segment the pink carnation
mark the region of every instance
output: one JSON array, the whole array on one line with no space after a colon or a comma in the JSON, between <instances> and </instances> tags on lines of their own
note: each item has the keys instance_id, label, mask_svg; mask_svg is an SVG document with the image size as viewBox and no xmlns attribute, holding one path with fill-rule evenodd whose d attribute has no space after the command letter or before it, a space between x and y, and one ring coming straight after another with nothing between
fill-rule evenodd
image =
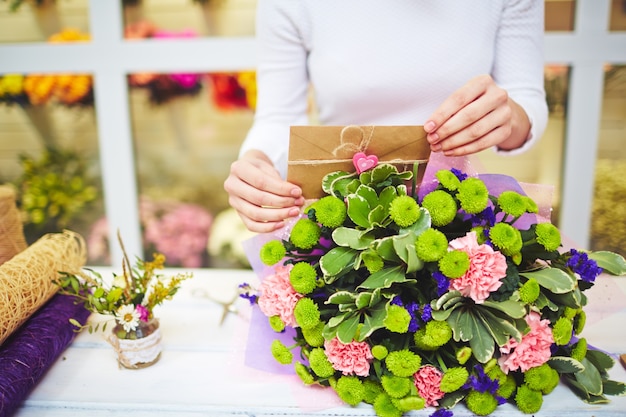
<instances>
[{"instance_id":1,"label":"pink carnation","mask_svg":"<svg viewBox=\"0 0 626 417\"><path fill-rule=\"evenodd\" d=\"M258 299L258 304L261 310L266 316L271 317L278 315L287 326L296 327L296 323L293 312L296 304L303 295L296 292L293 288L289 280L289 275L292 265L276 267L275 274L269 276L264 279L260 286L260 295Z\"/></svg>"},{"instance_id":2,"label":"pink carnation","mask_svg":"<svg viewBox=\"0 0 626 417\"><path fill-rule=\"evenodd\" d=\"M554 341L551 330L549 326L550 323L548 319L541 320L541 316L535 312L530 312L526 317L526 321L530 328L529 332L523 336L521 342L518 342L512 338L504 346L500 347L500 351L503 355L499 359L499 364L502 370L506 373L519 369L524 372L531 368L542 365L550 358L551 354L550 347Z\"/></svg>"},{"instance_id":3,"label":"pink carnation","mask_svg":"<svg viewBox=\"0 0 626 417\"><path fill-rule=\"evenodd\" d=\"M430 365L425 365L418 370L414 375L414 384L417 389L419 394L426 402L426 406L438 406L438 400L444 397L444 393L440 390L440 386L443 374L440 370Z\"/></svg>"},{"instance_id":4,"label":"pink carnation","mask_svg":"<svg viewBox=\"0 0 626 417\"><path fill-rule=\"evenodd\" d=\"M468 232L465 237L454 239L449 244L450 248L464 251L469 255L470 261L470 265L468 271L461 277L450 281L450 288L460 291L463 296L472 298L478 304L483 303L489 296L490 292L495 291L502 285L501 278L505 278L507 266L505 256L488 245L485 244L481 245L478 244L475 232Z\"/></svg>"},{"instance_id":5,"label":"pink carnation","mask_svg":"<svg viewBox=\"0 0 626 417\"><path fill-rule=\"evenodd\" d=\"M342 343L339 339L335 338L324 342L325 352L334 369L340 371L345 375L356 375L365 377L369 375L370 362L373 358L369 345L365 342L359 342L353 341L347 344Z\"/></svg>"}]
</instances>

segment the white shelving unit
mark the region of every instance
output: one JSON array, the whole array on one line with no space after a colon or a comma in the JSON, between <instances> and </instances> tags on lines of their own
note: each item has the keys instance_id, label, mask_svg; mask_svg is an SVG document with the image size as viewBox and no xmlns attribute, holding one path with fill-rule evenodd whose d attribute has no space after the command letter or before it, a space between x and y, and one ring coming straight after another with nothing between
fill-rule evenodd
<instances>
[{"instance_id":1,"label":"white shelving unit","mask_svg":"<svg viewBox=\"0 0 626 417\"><path fill-rule=\"evenodd\" d=\"M224 70L247 70L256 66L254 43L253 37L209 37L181 40L126 42L123 38L121 1L90 0L89 6L91 42L83 44L54 45L38 44L0 44L0 73L61 72L78 72L91 73L95 80L95 105L102 171L106 213L110 227L111 241L116 241L115 230L124 230L126 248L131 256L142 254L142 248L137 202L137 192L128 100L127 74L140 71L163 72L189 71L206 72ZM605 64L626 65L626 32L608 32L611 0L577 0L574 31L561 33L550 32L545 35L545 63L563 64L571 67L568 104L560 227L563 233L582 246L586 246L589 240L595 159L600 121ZM112 260L123 258L116 245L112 245Z\"/></svg>"}]
</instances>

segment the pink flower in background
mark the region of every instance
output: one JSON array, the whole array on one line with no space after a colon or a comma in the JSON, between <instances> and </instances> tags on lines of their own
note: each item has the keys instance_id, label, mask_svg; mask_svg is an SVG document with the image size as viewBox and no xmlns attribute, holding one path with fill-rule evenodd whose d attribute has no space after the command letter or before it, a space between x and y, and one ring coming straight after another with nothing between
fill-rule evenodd
<instances>
[{"instance_id":1,"label":"pink flower in background","mask_svg":"<svg viewBox=\"0 0 626 417\"><path fill-rule=\"evenodd\" d=\"M524 372L531 368L542 365L550 358L551 354L550 347L554 341L550 327L550 323L548 319L541 320L541 316L535 312L530 312L526 317L526 321L530 328L529 332L523 336L521 342L517 342L515 339L511 338L508 343L500 348L502 355L498 361L501 368L505 373L519 369Z\"/></svg>"},{"instance_id":2,"label":"pink flower in background","mask_svg":"<svg viewBox=\"0 0 626 417\"><path fill-rule=\"evenodd\" d=\"M425 365L420 368L417 373L414 374L414 384L417 389L419 394L426 402L426 406L438 406L438 400L444 397L444 393L440 390L440 386L443 374L440 370L430 365Z\"/></svg>"},{"instance_id":3,"label":"pink flower in background","mask_svg":"<svg viewBox=\"0 0 626 417\"><path fill-rule=\"evenodd\" d=\"M260 294L258 300L258 304L261 311L268 317L279 316L284 323L288 326L297 327L293 312L296 304L304 295L296 292L293 288L289 280L289 273L292 266L278 266L273 274L263 279L259 289Z\"/></svg>"},{"instance_id":4,"label":"pink flower in background","mask_svg":"<svg viewBox=\"0 0 626 417\"><path fill-rule=\"evenodd\" d=\"M450 287L455 290L460 291L463 296L472 298L478 304L483 303L489 296L490 292L495 291L502 285L501 278L505 278L507 266L505 256L488 245L480 245L478 244L475 232L468 232L466 236L452 240L449 244L450 248L464 251L469 255L470 261L470 266L467 272L461 277L450 281Z\"/></svg>"},{"instance_id":5,"label":"pink flower in background","mask_svg":"<svg viewBox=\"0 0 626 417\"><path fill-rule=\"evenodd\" d=\"M334 369L341 371L345 375L356 375L365 377L369 375L370 366L370 362L373 358L370 348L367 342L359 342L353 341L347 344L342 343L337 337L324 342L325 352Z\"/></svg>"}]
</instances>

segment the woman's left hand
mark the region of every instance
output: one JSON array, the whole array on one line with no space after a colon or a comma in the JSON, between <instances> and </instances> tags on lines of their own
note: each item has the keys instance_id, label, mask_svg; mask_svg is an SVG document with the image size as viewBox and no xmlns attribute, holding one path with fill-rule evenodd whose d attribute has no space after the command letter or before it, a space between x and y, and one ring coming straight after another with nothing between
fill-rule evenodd
<instances>
[{"instance_id":1,"label":"woman's left hand","mask_svg":"<svg viewBox=\"0 0 626 417\"><path fill-rule=\"evenodd\" d=\"M441 104L423 125L433 152L442 152L448 156L460 156L472 154L494 146L507 150L519 148L527 140L530 129L530 122L523 108L508 96L507 91L499 87L490 75L482 75L472 79L466 84L451 95Z\"/></svg>"}]
</instances>

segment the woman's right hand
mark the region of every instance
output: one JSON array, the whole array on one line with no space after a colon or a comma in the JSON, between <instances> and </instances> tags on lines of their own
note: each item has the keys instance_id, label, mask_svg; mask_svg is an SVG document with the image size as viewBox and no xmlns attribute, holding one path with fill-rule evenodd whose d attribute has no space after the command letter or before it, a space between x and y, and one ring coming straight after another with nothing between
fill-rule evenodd
<instances>
[{"instance_id":1,"label":"woman's right hand","mask_svg":"<svg viewBox=\"0 0 626 417\"><path fill-rule=\"evenodd\" d=\"M270 232L278 229L283 226L285 219L299 215L304 201L300 187L283 180L269 158L263 152L256 150L250 150L232 164L228 178L224 181L224 189L229 195L229 203L238 213L246 227L251 231L261 233Z\"/></svg>"}]
</instances>

